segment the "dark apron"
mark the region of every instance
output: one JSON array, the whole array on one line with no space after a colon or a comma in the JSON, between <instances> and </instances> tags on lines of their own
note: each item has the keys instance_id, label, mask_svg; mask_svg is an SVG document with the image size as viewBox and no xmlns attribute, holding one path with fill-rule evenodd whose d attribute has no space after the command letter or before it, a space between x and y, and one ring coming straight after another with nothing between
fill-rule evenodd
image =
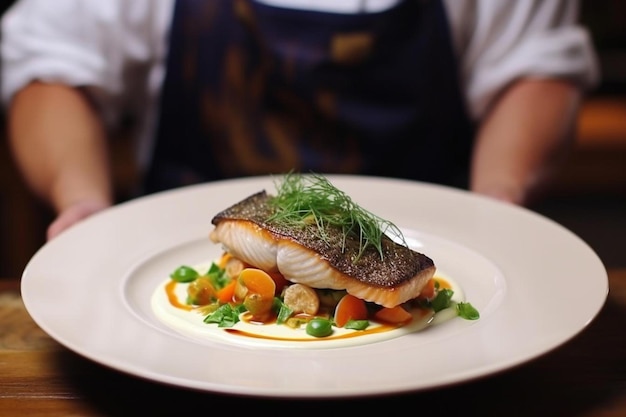
<instances>
[{"instance_id":1,"label":"dark apron","mask_svg":"<svg viewBox=\"0 0 626 417\"><path fill-rule=\"evenodd\" d=\"M408 0L389 10L376 13L343 14L289 9L260 4L250 0L177 0L170 35L170 47L161 100L161 110L153 159L147 176L146 193L195 183L226 178L294 171L304 172L365 174L407 178L465 187L473 129L466 112L459 86L457 67L444 8L440 1Z\"/></svg>"}]
</instances>

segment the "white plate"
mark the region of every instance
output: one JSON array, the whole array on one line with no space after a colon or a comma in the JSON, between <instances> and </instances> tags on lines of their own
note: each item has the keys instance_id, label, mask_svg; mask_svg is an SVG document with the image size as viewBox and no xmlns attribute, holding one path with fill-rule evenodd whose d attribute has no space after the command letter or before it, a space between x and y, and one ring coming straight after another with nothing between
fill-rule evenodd
<instances>
[{"instance_id":1,"label":"white plate","mask_svg":"<svg viewBox=\"0 0 626 417\"><path fill-rule=\"evenodd\" d=\"M22 296L27 309L36 323L54 339L80 355L119 371L176 386L223 393L275 397L344 397L403 392L443 386L485 376L527 362L565 343L583 330L598 313L608 295L608 278L602 262L584 241L554 222L525 209L497 202L463 191L421 183L373 177L329 176L330 181L367 209L399 225L412 247L432 257L438 267L459 282L467 299L482 313L478 321L455 319L414 334L372 344L334 349L282 349L241 346L186 337L163 325L151 311L150 298L157 285L178 265L205 262L218 256L221 249L207 240L213 214L262 189L275 192L274 177L261 177L222 181L161 193L124 203L91 217L42 247L27 265L22 278Z\"/></svg>"}]
</instances>

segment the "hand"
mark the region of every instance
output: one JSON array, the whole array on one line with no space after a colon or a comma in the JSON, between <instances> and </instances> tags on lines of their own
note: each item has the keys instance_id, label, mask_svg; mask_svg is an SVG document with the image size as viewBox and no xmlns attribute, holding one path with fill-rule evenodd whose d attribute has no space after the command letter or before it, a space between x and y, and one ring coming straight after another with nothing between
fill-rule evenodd
<instances>
[{"instance_id":1,"label":"hand","mask_svg":"<svg viewBox=\"0 0 626 417\"><path fill-rule=\"evenodd\" d=\"M499 201L526 207L533 205L537 201L541 200L549 187L549 181L533 177L525 184L521 184L512 179L507 181L501 178L483 179L483 182L475 182L470 190L484 196L492 198Z\"/></svg>"},{"instance_id":2,"label":"hand","mask_svg":"<svg viewBox=\"0 0 626 417\"><path fill-rule=\"evenodd\" d=\"M50 240L57 236L62 232L80 221L110 206L110 204L102 201L83 200L73 204L60 211L57 217L49 226L47 230L47 239Z\"/></svg>"},{"instance_id":3,"label":"hand","mask_svg":"<svg viewBox=\"0 0 626 417\"><path fill-rule=\"evenodd\" d=\"M552 185L558 171L574 144L574 135L581 96L578 86L557 80L529 80L520 80L509 87L497 101L482 122L478 133L472 158L470 189L475 192L518 205L528 206L542 198Z\"/></svg>"},{"instance_id":4,"label":"hand","mask_svg":"<svg viewBox=\"0 0 626 417\"><path fill-rule=\"evenodd\" d=\"M525 206L529 201L524 197L522 192L517 190L502 188L493 188L486 190L476 190L477 193L500 201L517 205Z\"/></svg>"}]
</instances>

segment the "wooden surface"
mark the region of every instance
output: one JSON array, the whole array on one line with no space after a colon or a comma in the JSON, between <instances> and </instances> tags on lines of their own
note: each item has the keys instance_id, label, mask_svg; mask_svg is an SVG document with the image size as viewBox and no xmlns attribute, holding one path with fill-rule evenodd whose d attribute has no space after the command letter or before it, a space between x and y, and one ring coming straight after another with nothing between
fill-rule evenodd
<instances>
[{"instance_id":1,"label":"wooden surface","mask_svg":"<svg viewBox=\"0 0 626 417\"><path fill-rule=\"evenodd\" d=\"M579 335L564 345L538 359L500 374L442 389L402 395L343 400L286 400L233 397L182 389L144 380L112 370L83 358L59 345L36 326L23 306L19 293L19 280L11 278L0 279L0 416L107 416L210 415L214 413L253 416L265 411L279 415L335 415L339 408L351 414L437 416L568 416L619 417L626 416L626 303L626 269L609 270L610 294L599 316Z\"/></svg>"}]
</instances>

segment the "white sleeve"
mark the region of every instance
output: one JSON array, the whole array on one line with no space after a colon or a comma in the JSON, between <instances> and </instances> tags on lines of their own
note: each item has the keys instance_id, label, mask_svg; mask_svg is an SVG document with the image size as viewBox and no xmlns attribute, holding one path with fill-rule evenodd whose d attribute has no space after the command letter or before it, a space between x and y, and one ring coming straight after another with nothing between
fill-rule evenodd
<instances>
[{"instance_id":1,"label":"white sleeve","mask_svg":"<svg viewBox=\"0 0 626 417\"><path fill-rule=\"evenodd\" d=\"M146 90L150 70L149 66L160 59L159 54L165 53L163 39L173 0L109 0L103 1L87 0L18 0L4 15L2 21L2 73L1 96L3 104L8 104L15 93L33 80L64 83L69 85L90 87L99 92L109 103L117 101L132 87L137 87L131 78L147 77L139 84Z\"/></svg>"},{"instance_id":2,"label":"white sleeve","mask_svg":"<svg viewBox=\"0 0 626 417\"><path fill-rule=\"evenodd\" d=\"M597 60L588 31L577 23L578 19L579 4L577 0L519 0L513 1L491 0L480 0L466 1L448 0L447 7L455 43L460 60L461 75L471 116L476 119L482 116L496 96L514 80L523 77L568 79L586 90L598 83L599 74Z\"/></svg>"}]
</instances>

